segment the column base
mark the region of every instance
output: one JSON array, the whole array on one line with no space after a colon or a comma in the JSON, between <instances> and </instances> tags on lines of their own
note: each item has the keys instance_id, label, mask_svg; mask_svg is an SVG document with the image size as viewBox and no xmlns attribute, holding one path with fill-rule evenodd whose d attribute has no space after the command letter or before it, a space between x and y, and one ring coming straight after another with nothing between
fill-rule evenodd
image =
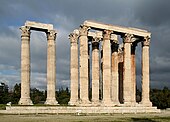
<instances>
[{"instance_id":1,"label":"column base","mask_svg":"<svg viewBox=\"0 0 170 122\"><path fill-rule=\"evenodd\" d=\"M43 104L50 105L59 105L56 99L46 99L45 103Z\"/></svg>"},{"instance_id":2,"label":"column base","mask_svg":"<svg viewBox=\"0 0 170 122\"><path fill-rule=\"evenodd\" d=\"M104 100L101 102L101 106L114 106L115 104L110 100Z\"/></svg>"},{"instance_id":3,"label":"column base","mask_svg":"<svg viewBox=\"0 0 170 122\"><path fill-rule=\"evenodd\" d=\"M79 106L91 106L93 104L88 100L79 100L78 105Z\"/></svg>"},{"instance_id":4,"label":"column base","mask_svg":"<svg viewBox=\"0 0 170 122\"><path fill-rule=\"evenodd\" d=\"M134 102L125 102L121 105L127 107L134 107L138 105L138 103Z\"/></svg>"},{"instance_id":5,"label":"column base","mask_svg":"<svg viewBox=\"0 0 170 122\"><path fill-rule=\"evenodd\" d=\"M113 104L116 105L120 105L120 104L119 100L112 100Z\"/></svg>"},{"instance_id":6,"label":"column base","mask_svg":"<svg viewBox=\"0 0 170 122\"><path fill-rule=\"evenodd\" d=\"M20 98L19 102L17 103L20 105L33 105L33 104L30 98Z\"/></svg>"},{"instance_id":7,"label":"column base","mask_svg":"<svg viewBox=\"0 0 170 122\"><path fill-rule=\"evenodd\" d=\"M140 104L140 106L148 107L152 107L152 102L148 101L142 101L138 104Z\"/></svg>"},{"instance_id":8,"label":"column base","mask_svg":"<svg viewBox=\"0 0 170 122\"><path fill-rule=\"evenodd\" d=\"M102 103L98 100L92 100L92 106L100 106L101 104Z\"/></svg>"},{"instance_id":9,"label":"column base","mask_svg":"<svg viewBox=\"0 0 170 122\"><path fill-rule=\"evenodd\" d=\"M79 100L78 99L76 100L70 100L68 103L68 105L78 105L79 104Z\"/></svg>"}]
</instances>

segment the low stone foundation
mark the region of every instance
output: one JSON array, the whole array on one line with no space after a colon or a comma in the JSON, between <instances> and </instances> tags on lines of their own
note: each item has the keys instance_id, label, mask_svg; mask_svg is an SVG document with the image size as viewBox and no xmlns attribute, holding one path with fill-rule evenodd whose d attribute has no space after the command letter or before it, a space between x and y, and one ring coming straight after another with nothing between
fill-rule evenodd
<instances>
[{"instance_id":1,"label":"low stone foundation","mask_svg":"<svg viewBox=\"0 0 170 122\"><path fill-rule=\"evenodd\" d=\"M105 113L103 114L118 113L151 113L158 113L161 111L155 107L84 107L60 106L27 106L18 106L12 107L8 106L7 105L6 110L3 111L4 114L60 114L64 113L69 114L78 114L78 115L82 113L83 114L88 114L92 113L96 114ZM2 111L0 112L2 113Z\"/></svg>"}]
</instances>

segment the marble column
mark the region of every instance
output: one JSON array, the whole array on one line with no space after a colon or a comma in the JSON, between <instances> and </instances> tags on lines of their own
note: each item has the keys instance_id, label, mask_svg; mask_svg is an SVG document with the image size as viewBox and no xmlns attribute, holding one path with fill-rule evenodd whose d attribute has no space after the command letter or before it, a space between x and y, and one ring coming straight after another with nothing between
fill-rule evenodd
<instances>
[{"instance_id":1,"label":"marble column","mask_svg":"<svg viewBox=\"0 0 170 122\"><path fill-rule=\"evenodd\" d=\"M70 86L71 91L70 95L71 94L70 98L69 105L76 105L78 101L78 42L79 32L78 30L74 30L74 32L69 35L70 43L71 44L70 47L70 83L71 81Z\"/></svg>"},{"instance_id":2,"label":"marble column","mask_svg":"<svg viewBox=\"0 0 170 122\"><path fill-rule=\"evenodd\" d=\"M79 40L80 44L80 103L81 105L85 105L90 103L88 96L89 95L88 88L88 78L89 80L88 75L88 40L87 36L89 27L82 25L81 25L79 30L80 34Z\"/></svg>"},{"instance_id":3,"label":"marble column","mask_svg":"<svg viewBox=\"0 0 170 122\"><path fill-rule=\"evenodd\" d=\"M92 100L93 104L98 104L99 102L99 38L94 38L92 41Z\"/></svg>"},{"instance_id":4,"label":"marble column","mask_svg":"<svg viewBox=\"0 0 170 122\"><path fill-rule=\"evenodd\" d=\"M132 77L131 75L132 81L132 90L133 88L132 97L132 102L136 103L136 61L135 52L137 44L136 42L133 42L131 46L131 66L132 74L131 72Z\"/></svg>"},{"instance_id":5,"label":"marble column","mask_svg":"<svg viewBox=\"0 0 170 122\"><path fill-rule=\"evenodd\" d=\"M149 86L150 82L149 69L149 50L150 38L146 37L142 43L142 99L141 104L144 106L152 106L152 103L150 102L149 95L150 90Z\"/></svg>"},{"instance_id":6,"label":"marble column","mask_svg":"<svg viewBox=\"0 0 170 122\"><path fill-rule=\"evenodd\" d=\"M131 64L131 49L132 39L133 35L129 34L125 34L124 39L123 37L124 47L124 51L123 56L124 60L123 64L124 68L123 81L123 95L124 105L127 106L132 106L132 91L133 93L132 84L132 79L131 75L132 71Z\"/></svg>"},{"instance_id":7,"label":"marble column","mask_svg":"<svg viewBox=\"0 0 170 122\"><path fill-rule=\"evenodd\" d=\"M108 30L104 30L103 37L103 99L102 101L104 106L111 106L113 105L111 99L111 51L110 36L112 32L113 31Z\"/></svg>"},{"instance_id":8,"label":"marble column","mask_svg":"<svg viewBox=\"0 0 170 122\"><path fill-rule=\"evenodd\" d=\"M23 26L20 28L22 32L21 39L21 44L22 42L21 47L21 97L19 101L19 104L22 105L33 105L31 100L30 97L30 28L25 26Z\"/></svg>"},{"instance_id":9,"label":"marble column","mask_svg":"<svg viewBox=\"0 0 170 122\"><path fill-rule=\"evenodd\" d=\"M47 50L47 96L45 104L52 105L56 105L59 103L56 100L55 94L56 80L56 47L55 42L56 36L56 32L55 30L51 30L47 32L48 47Z\"/></svg>"},{"instance_id":10,"label":"marble column","mask_svg":"<svg viewBox=\"0 0 170 122\"><path fill-rule=\"evenodd\" d=\"M119 82L118 67L118 36L114 34L112 34L113 39L112 42L111 49L112 47L112 64L111 68L112 66L112 70L111 74L112 72L111 87L111 92L113 104L117 105L120 104L119 101Z\"/></svg>"}]
</instances>

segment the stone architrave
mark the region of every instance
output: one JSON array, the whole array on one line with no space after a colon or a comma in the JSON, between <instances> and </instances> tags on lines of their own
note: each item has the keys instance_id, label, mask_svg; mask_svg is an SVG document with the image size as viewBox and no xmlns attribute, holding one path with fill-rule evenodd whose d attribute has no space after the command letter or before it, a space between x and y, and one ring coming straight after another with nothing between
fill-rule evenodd
<instances>
[{"instance_id":1,"label":"stone architrave","mask_svg":"<svg viewBox=\"0 0 170 122\"><path fill-rule=\"evenodd\" d=\"M137 42L133 42L131 46L131 68L132 72L131 75L132 73L131 79L132 77L132 87L133 91L132 96L132 102L136 103L136 63L135 52L137 44Z\"/></svg>"},{"instance_id":2,"label":"stone architrave","mask_svg":"<svg viewBox=\"0 0 170 122\"><path fill-rule=\"evenodd\" d=\"M56 100L55 94L56 78L56 47L55 43L56 35L56 31L54 30L49 30L47 33L48 46L47 51L47 96L45 104L52 105L56 105L59 103Z\"/></svg>"},{"instance_id":3,"label":"stone architrave","mask_svg":"<svg viewBox=\"0 0 170 122\"><path fill-rule=\"evenodd\" d=\"M30 28L25 26L23 26L20 28L22 32L21 39L22 44L21 45L21 97L19 103L21 105L33 105L31 100L30 97Z\"/></svg>"},{"instance_id":4,"label":"stone architrave","mask_svg":"<svg viewBox=\"0 0 170 122\"><path fill-rule=\"evenodd\" d=\"M79 69L80 73L80 104L85 105L90 103L88 96L89 95L88 90L88 40L87 36L89 28L88 26L81 25L79 30L80 34L79 40L80 44L80 71Z\"/></svg>"},{"instance_id":5,"label":"stone architrave","mask_svg":"<svg viewBox=\"0 0 170 122\"><path fill-rule=\"evenodd\" d=\"M111 106L113 105L111 99L111 49L110 38L112 31L106 30L104 30L103 39L103 98L102 102L104 106Z\"/></svg>"},{"instance_id":6,"label":"stone architrave","mask_svg":"<svg viewBox=\"0 0 170 122\"><path fill-rule=\"evenodd\" d=\"M123 52L124 56L123 55L124 61L123 63L124 67L124 71L123 78L124 76L123 80L124 78L123 83L123 95L124 105L127 106L132 106L132 96L133 92L132 85L132 79L131 75L132 71L131 64L131 45L133 41L132 38L133 40L133 35L129 34L125 34L123 38L124 46L124 54Z\"/></svg>"},{"instance_id":7,"label":"stone architrave","mask_svg":"<svg viewBox=\"0 0 170 122\"><path fill-rule=\"evenodd\" d=\"M99 42L100 38L96 38L98 37L94 38L93 37L92 44L92 100L93 104L98 104L99 102L99 77L100 79L99 74Z\"/></svg>"},{"instance_id":8,"label":"stone architrave","mask_svg":"<svg viewBox=\"0 0 170 122\"><path fill-rule=\"evenodd\" d=\"M145 37L143 42L142 43L142 99L141 103L144 107L145 106L151 107L152 105L151 101L150 103L149 94L150 91L149 86L150 81L149 70L149 50L150 38L146 37Z\"/></svg>"},{"instance_id":9,"label":"stone architrave","mask_svg":"<svg viewBox=\"0 0 170 122\"><path fill-rule=\"evenodd\" d=\"M71 82L70 80L71 84L70 82L71 95L70 98L69 105L76 105L78 101L78 42L79 32L78 30L74 30L74 32L69 35L70 43L71 44L70 47L70 78Z\"/></svg>"},{"instance_id":10,"label":"stone architrave","mask_svg":"<svg viewBox=\"0 0 170 122\"><path fill-rule=\"evenodd\" d=\"M112 67L111 65L112 69L112 73L111 86L111 94L112 92L111 96L113 103L113 104L117 105L120 104L119 101L119 78L118 74L119 76L118 71L118 36L114 34L112 34L112 38L113 37L111 48L112 46Z\"/></svg>"}]
</instances>

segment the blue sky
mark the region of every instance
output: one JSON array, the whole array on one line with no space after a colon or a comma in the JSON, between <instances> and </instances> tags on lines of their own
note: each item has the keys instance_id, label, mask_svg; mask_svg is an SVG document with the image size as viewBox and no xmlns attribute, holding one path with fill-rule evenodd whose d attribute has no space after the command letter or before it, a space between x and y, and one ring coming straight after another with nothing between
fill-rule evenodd
<instances>
[{"instance_id":1,"label":"blue sky","mask_svg":"<svg viewBox=\"0 0 170 122\"><path fill-rule=\"evenodd\" d=\"M135 27L148 30L152 33L150 52L150 64L151 88L162 88L166 86L170 88L170 47L169 49L170 41L170 1L166 0L141 0L92 0L37 0L1 0L0 3L0 82L6 82L10 87L14 87L15 83L20 83L20 58L21 34L19 28L24 24L26 20L30 20L45 23L49 23L53 24L58 33L56 41L57 53L56 63L57 65L57 88L62 87L69 87L70 81L69 73L69 69L70 43L68 37L69 33L70 33L86 20L93 20L105 23L124 26L131 27ZM38 32L32 31L31 36L31 86L41 89L46 89L46 45L47 47L46 37L45 33ZM139 44L137 48L137 80L138 84L141 84L141 45Z\"/></svg>"}]
</instances>

